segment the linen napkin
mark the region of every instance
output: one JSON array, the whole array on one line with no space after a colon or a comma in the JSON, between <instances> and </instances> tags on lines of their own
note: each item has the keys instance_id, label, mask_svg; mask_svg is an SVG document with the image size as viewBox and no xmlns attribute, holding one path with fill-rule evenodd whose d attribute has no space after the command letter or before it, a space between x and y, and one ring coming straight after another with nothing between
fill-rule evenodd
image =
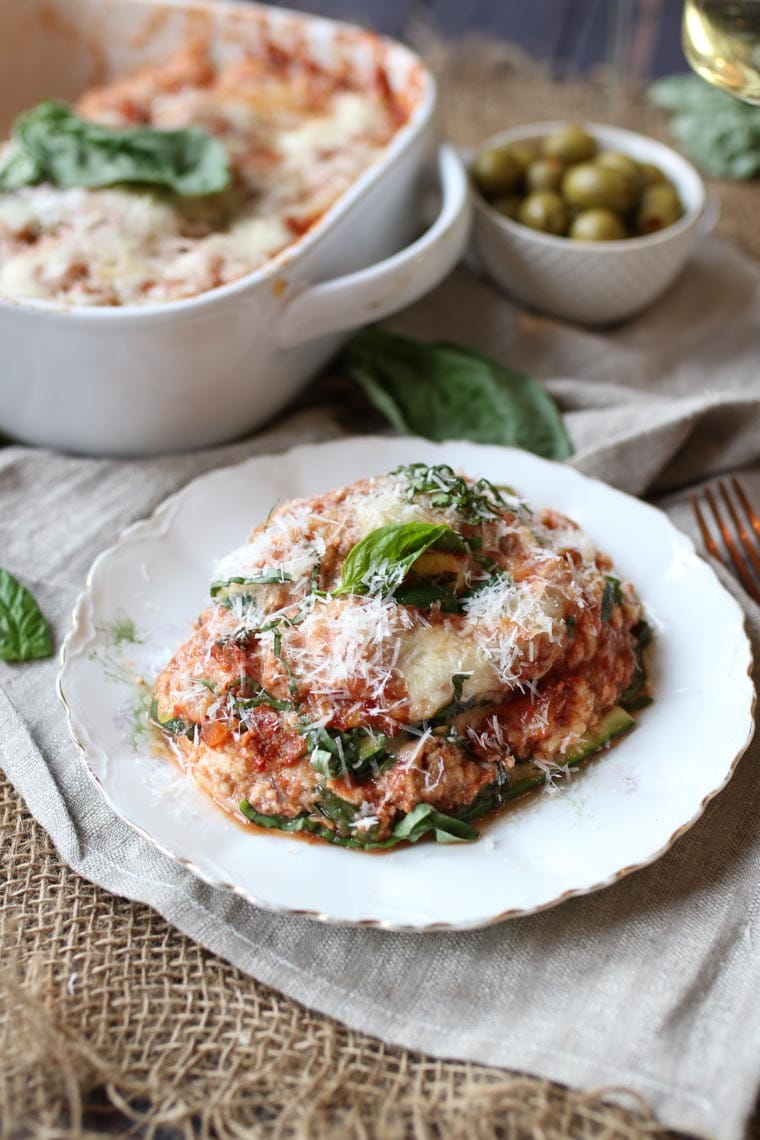
<instances>
[{"instance_id":1,"label":"linen napkin","mask_svg":"<svg viewBox=\"0 0 760 1140\"><path fill-rule=\"evenodd\" d=\"M641 1092L667 1126L736 1140L756 1098L760 1047L760 774L757 742L700 821L658 862L599 893L566 902L551 911L480 931L418 935L322 926L307 919L270 914L202 883L113 816L90 783L55 696L56 661L0 666L0 758L10 778L71 868L112 892L146 902L188 935L269 985L366 1033L437 1056L467 1059L534 1073L578 1087L627 1086ZM588 332L524 313L463 268L391 324L412 335L467 343L540 378L561 403L577 449L574 465L633 493L670 490L664 505L678 526L692 528L683 486L719 470L753 464L745 482L760 504L760 375L759 366L760 267L718 240L704 246L675 287L649 312L613 333ZM60 642L92 559L127 523L150 512L160 500L199 473L253 454L276 454L296 443L335 438L341 430L330 411L311 409L242 444L191 455L134 462L75 458L11 445L0 452L0 562L34 591ZM727 576L723 578L746 607L748 628L760 661L760 613Z\"/></svg>"}]
</instances>

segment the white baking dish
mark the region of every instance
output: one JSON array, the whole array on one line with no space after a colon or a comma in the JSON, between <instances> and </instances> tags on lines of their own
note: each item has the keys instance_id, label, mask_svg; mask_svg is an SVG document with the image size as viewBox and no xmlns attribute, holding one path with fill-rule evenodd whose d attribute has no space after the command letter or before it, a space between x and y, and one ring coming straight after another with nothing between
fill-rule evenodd
<instances>
[{"instance_id":1,"label":"white baking dish","mask_svg":"<svg viewBox=\"0 0 760 1140\"><path fill-rule=\"evenodd\" d=\"M71 99L87 87L167 56L200 31L222 62L263 41L305 48L322 62L334 59L362 73L380 53L394 89L415 92L412 113L381 156L304 237L258 270L230 284L184 300L140 307L96 308L0 301L0 340L4 358L0 398L0 429L21 441L92 454L139 455L212 445L244 434L282 408L331 355L350 331L413 302L438 282L457 261L466 242L469 218L465 176L458 158L446 147L439 148L436 165L442 193L438 218L421 237L407 245L419 226L423 182L434 155L433 113L436 95L432 78L416 56L401 45L348 25L248 3L165 0L4 0L0 7L0 124L6 131L16 113L46 97Z\"/></svg>"}]
</instances>

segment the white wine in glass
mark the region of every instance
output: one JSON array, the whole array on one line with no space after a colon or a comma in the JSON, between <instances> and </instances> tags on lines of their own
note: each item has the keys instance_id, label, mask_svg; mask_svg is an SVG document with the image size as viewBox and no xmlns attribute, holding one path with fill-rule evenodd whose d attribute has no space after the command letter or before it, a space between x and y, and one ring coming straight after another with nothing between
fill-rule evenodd
<instances>
[{"instance_id":1,"label":"white wine in glass","mask_svg":"<svg viewBox=\"0 0 760 1140\"><path fill-rule=\"evenodd\" d=\"M734 96L747 102L760 105L760 0L685 0L683 21L683 46L688 61L694 70L707 81Z\"/></svg>"}]
</instances>

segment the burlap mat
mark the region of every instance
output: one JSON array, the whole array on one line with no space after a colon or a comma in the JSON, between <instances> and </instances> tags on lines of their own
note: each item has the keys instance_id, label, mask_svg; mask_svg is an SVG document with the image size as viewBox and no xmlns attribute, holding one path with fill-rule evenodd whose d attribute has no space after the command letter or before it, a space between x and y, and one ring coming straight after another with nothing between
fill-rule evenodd
<instances>
[{"instance_id":1,"label":"burlap mat","mask_svg":"<svg viewBox=\"0 0 760 1140\"><path fill-rule=\"evenodd\" d=\"M74 875L62 864L45 832L33 821L5 778L0 776L0 830L4 866L0 918L4 981L0 989L0 1128L4 1136L77 1137L119 1131L119 1121L140 1121L139 1134L201 1136L486 1138L491 1137L638 1137L665 1134L641 1100L622 1093L580 1093L537 1079L454 1061L439 1061L389 1046L307 1010L261 985L177 932L149 908L109 895ZM608 119L665 137L663 118L639 97L621 97L613 115L607 106L608 91L602 79L563 85L560 101L542 71L512 52L482 46L452 54L429 48L440 78L443 127L456 143L469 143L515 121L563 116ZM720 184L723 213L719 231L760 255L760 237L751 214L758 186Z\"/></svg>"}]
</instances>

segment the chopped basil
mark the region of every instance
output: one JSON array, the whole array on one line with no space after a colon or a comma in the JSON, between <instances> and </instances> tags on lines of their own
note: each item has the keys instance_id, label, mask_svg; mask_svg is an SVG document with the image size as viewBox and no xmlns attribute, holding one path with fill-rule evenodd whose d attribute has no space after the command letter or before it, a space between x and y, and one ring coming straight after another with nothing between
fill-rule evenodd
<instances>
[{"instance_id":1,"label":"chopped basil","mask_svg":"<svg viewBox=\"0 0 760 1140\"><path fill-rule=\"evenodd\" d=\"M327 778L338 778L348 776L361 782L386 767L393 761L393 756L386 750L390 738L366 728L359 728L343 731L305 724L299 729L306 737L312 765L319 773Z\"/></svg>"},{"instance_id":2,"label":"chopped basil","mask_svg":"<svg viewBox=\"0 0 760 1140\"><path fill-rule=\"evenodd\" d=\"M393 828L393 837L397 840L405 840L414 843L432 831L438 843L447 843L472 841L478 838L479 832L468 823L462 819L441 813L427 803L420 803Z\"/></svg>"},{"instance_id":3,"label":"chopped basil","mask_svg":"<svg viewBox=\"0 0 760 1140\"><path fill-rule=\"evenodd\" d=\"M459 345L422 343L376 327L360 331L348 342L336 365L359 385L369 400L399 432L443 441L455 438L520 447L548 458L564 460L572 454L572 447L553 399L531 377L500 365L485 356Z\"/></svg>"},{"instance_id":4,"label":"chopped basil","mask_svg":"<svg viewBox=\"0 0 760 1140\"><path fill-rule=\"evenodd\" d=\"M269 707L277 711L295 711L293 701L280 699L273 696L254 678L246 674L242 677L235 680L230 687L229 700L235 711L251 709L263 706Z\"/></svg>"},{"instance_id":5,"label":"chopped basil","mask_svg":"<svg viewBox=\"0 0 760 1140\"><path fill-rule=\"evenodd\" d=\"M46 181L63 188L78 187L94 188L121 184L147 184L166 188L184 196L210 195L223 191L231 184L231 173L226 150L220 141L200 128L192 127L175 130L161 130L150 127L116 128L82 119L63 103L46 100L16 119L12 129L13 140L8 156L0 166L0 190L13 190L22 186Z\"/></svg>"},{"instance_id":6,"label":"chopped basil","mask_svg":"<svg viewBox=\"0 0 760 1140\"><path fill-rule=\"evenodd\" d=\"M267 815L257 812L245 798L239 805L241 813L253 823L266 828L280 830L288 833L305 831L339 846L367 850L388 849L404 841L415 843L432 832L438 843L468 842L478 838L478 831L464 820L443 814L428 804L420 803L396 824L390 836L382 841L373 840L371 831L364 837L328 827L312 814L302 813L294 818ZM354 816L350 819L355 822L355 810L352 805L329 793L322 792L323 800L317 807L327 819L339 818L341 828L348 825L350 812L346 809L354 809Z\"/></svg>"},{"instance_id":7,"label":"chopped basil","mask_svg":"<svg viewBox=\"0 0 760 1140\"><path fill-rule=\"evenodd\" d=\"M539 786L544 783L546 778L544 774L525 778L512 784L509 777L507 770L503 764L497 762L496 769L496 778L495 782L483 788L473 802L461 814L463 819L471 822L495 811L510 801Z\"/></svg>"},{"instance_id":8,"label":"chopped basil","mask_svg":"<svg viewBox=\"0 0 760 1140\"><path fill-rule=\"evenodd\" d=\"M210 589L210 597L215 598L228 590L230 586L240 586L274 584L280 584L292 582L292 576L280 568L264 569L260 574L247 577L237 576L212 582Z\"/></svg>"},{"instance_id":9,"label":"chopped basil","mask_svg":"<svg viewBox=\"0 0 760 1140\"><path fill-rule=\"evenodd\" d=\"M462 702L462 693L465 682L472 676L471 672L455 674L452 676L453 696L452 700L424 723L424 727L433 727L446 723L459 713L470 706L468 702Z\"/></svg>"},{"instance_id":10,"label":"chopped basil","mask_svg":"<svg viewBox=\"0 0 760 1140\"><path fill-rule=\"evenodd\" d=\"M460 598L451 590L436 584L421 582L403 584L394 591L393 597L399 604L413 606L420 608L428 608L437 604L443 613L459 613L461 609Z\"/></svg>"},{"instance_id":11,"label":"chopped basil","mask_svg":"<svg viewBox=\"0 0 760 1140\"><path fill-rule=\"evenodd\" d=\"M602 596L600 611L600 616L603 621L609 621L615 605L621 605L623 601L623 596L620 583L618 579L612 576L605 575L605 585Z\"/></svg>"},{"instance_id":12,"label":"chopped basil","mask_svg":"<svg viewBox=\"0 0 760 1140\"><path fill-rule=\"evenodd\" d=\"M356 817L356 808L352 803L338 796L326 788L321 788L320 797L317 808L328 820L334 824L337 832L342 835L347 835L351 833L351 826L354 822Z\"/></svg>"},{"instance_id":13,"label":"chopped basil","mask_svg":"<svg viewBox=\"0 0 760 1140\"><path fill-rule=\"evenodd\" d=\"M643 656L643 650L649 644L652 635L651 626L643 619L631 630L636 639L634 671L628 686L621 696L619 702L622 708L629 712L637 711L651 703L651 698L643 692L647 681L647 676Z\"/></svg>"},{"instance_id":14,"label":"chopped basil","mask_svg":"<svg viewBox=\"0 0 760 1140\"><path fill-rule=\"evenodd\" d=\"M157 701L155 697L151 701L149 713L149 719L164 731L175 736L186 736L191 739L194 739L199 727L196 723L180 718L171 718L164 720L160 718Z\"/></svg>"},{"instance_id":15,"label":"chopped basil","mask_svg":"<svg viewBox=\"0 0 760 1140\"><path fill-rule=\"evenodd\" d=\"M497 518L510 505L500 490L483 477L471 485L448 465L443 464L430 466L420 462L395 468L390 475L403 477L407 481L406 497L409 502L422 495L426 497L431 507L442 509L454 508L467 521L474 525Z\"/></svg>"},{"instance_id":16,"label":"chopped basil","mask_svg":"<svg viewBox=\"0 0 760 1140\"><path fill-rule=\"evenodd\" d=\"M447 551L465 552L468 548L462 538L446 525L417 522L390 524L370 532L350 550L343 565L341 579L333 596L338 596L346 593L384 595L400 585L416 560L430 548Z\"/></svg>"},{"instance_id":17,"label":"chopped basil","mask_svg":"<svg viewBox=\"0 0 760 1140\"><path fill-rule=\"evenodd\" d=\"M47 624L32 594L8 571L0 567L0 659L10 662L49 657L53 651L50 635Z\"/></svg>"}]
</instances>

